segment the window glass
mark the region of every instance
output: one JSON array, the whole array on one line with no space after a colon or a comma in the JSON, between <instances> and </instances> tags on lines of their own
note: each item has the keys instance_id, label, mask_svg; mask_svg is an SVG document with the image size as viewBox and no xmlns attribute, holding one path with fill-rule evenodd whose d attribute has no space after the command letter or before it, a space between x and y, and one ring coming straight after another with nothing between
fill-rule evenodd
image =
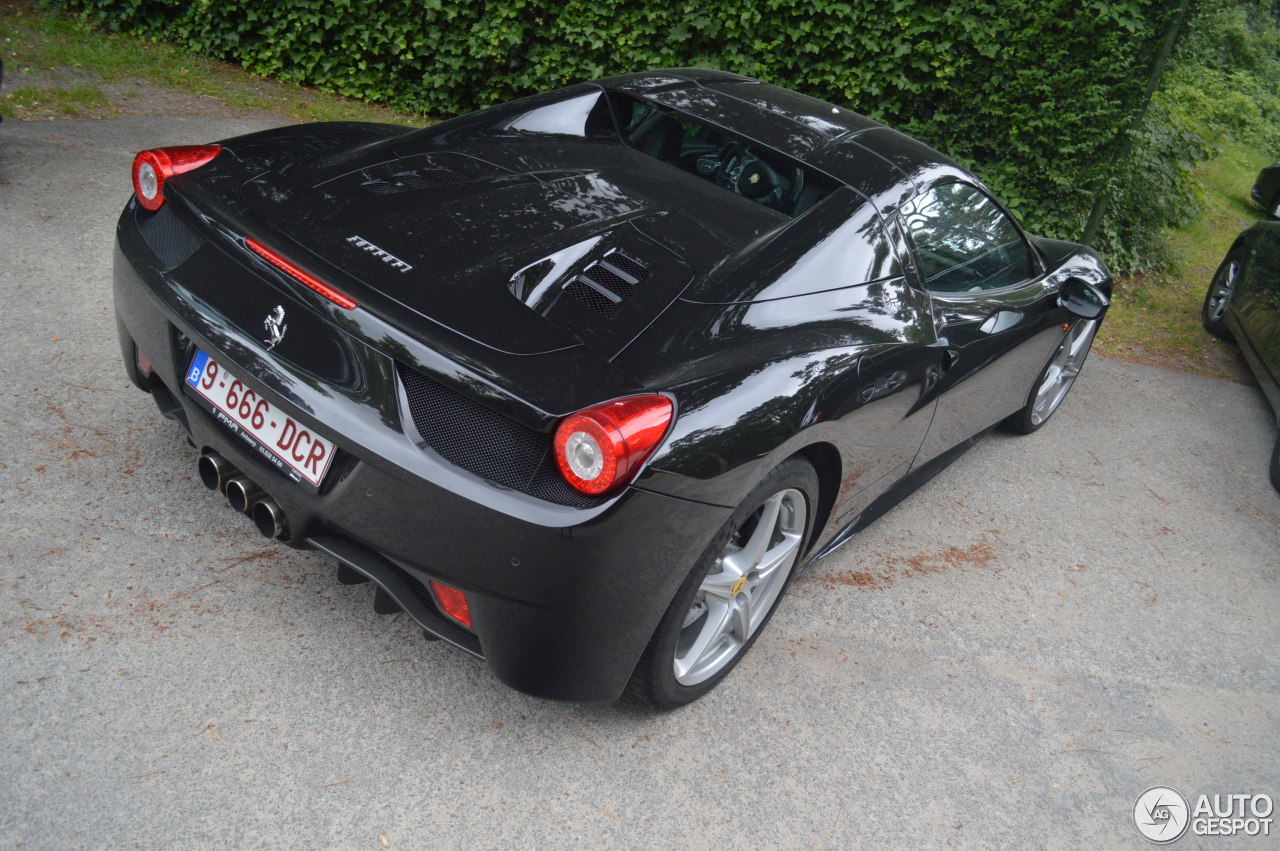
<instances>
[{"instance_id":1,"label":"window glass","mask_svg":"<svg viewBox=\"0 0 1280 851\"><path fill-rule=\"evenodd\" d=\"M775 150L739 137L719 127L704 123L681 112L627 95L614 94L624 139L636 150L674 166L736 194L789 216L799 216L831 193L838 185L824 175Z\"/></svg>"},{"instance_id":2,"label":"window glass","mask_svg":"<svg viewBox=\"0 0 1280 851\"><path fill-rule=\"evenodd\" d=\"M973 187L962 183L949 183L929 189L903 208L902 218L914 247L924 285L929 290L939 292L970 292L1001 288L1019 283L1033 277L1036 268L1029 248L1011 219L987 196Z\"/></svg>"}]
</instances>

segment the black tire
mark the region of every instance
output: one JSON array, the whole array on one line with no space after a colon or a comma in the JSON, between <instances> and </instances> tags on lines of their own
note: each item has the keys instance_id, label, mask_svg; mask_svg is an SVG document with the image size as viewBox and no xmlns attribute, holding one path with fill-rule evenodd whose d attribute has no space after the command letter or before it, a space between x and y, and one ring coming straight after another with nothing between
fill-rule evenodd
<instances>
[{"instance_id":1,"label":"black tire","mask_svg":"<svg viewBox=\"0 0 1280 851\"><path fill-rule=\"evenodd\" d=\"M1280 493L1280 436L1278 434L1271 458L1270 465L1270 481L1275 489Z\"/></svg>"},{"instance_id":2,"label":"black tire","mask_svg":"<svg viewBox=\"0 0 1280 851\"><path fill-rule=\"evenodd\" d=\"M1029 434L1039 429L1052 417L1071 388L1089 353L1102 319L1077 319L1071 326L1031 386L1024 407L1002 421L1005 428L1019 434ZM1042 392L1051 394L1042 400Z\"/></svg>"},{"instance_id":3,"label":"black tire","mask_svg":"<svg viewBox=\"0 0 1280 851\"><path fill-rule=\"evenodd\" d=\"M1245 251L1238 246L1227 253L1211 280L1202 305L1201 316L1202 325L1208 333L1219 339L1230 341L1234 339L1224 320L1225 313L1230 304L1244 263Z\"/></svg>"},{"instance_id":4,"label":"black tire","mask_svg":"<svg viewBox=\"0 0 1280 851\"><path fill-rule=\"evenodd\" d=\"M769 622L805 554L810 538L817 506L818 480L813 467L803 459L792 458L775 468L748 495L719 530L688 575L658 625L623 694L626 701L664 710L674 709L699 699L725 678L749 650ZM735 550L736 545L752 543L756 527L773 501L778 500L777 521L766 542L768 552L780 551L789 541L788 534L800 533L795 556L777 570L759 585L746 586L747 573L727 598L715 597L729 606L753 600L758 591L769 599L763 617L751 613L746 621L759 620L749 628L746 640L734 645L735 637L724 635L724 653L699 654L699 658L717 656L706 668L714 670L692 685L678 681L676 667L693 649L688 646L692 634L700 634L703 618L710 629L713 613L705 601L713 598L703 586L729 571L721 566L734 556L748 551L746 547ZM793 511L799 500L804 502L804 518L797 518ZM784 528L787 516L795 525L790 532ZM700 675L695 669L687 674L695 679ZM735 621L731 615L726 615L724 622ZM742 601L737 601L743 590L747 592ZM679 656L683 639L686 651Z\"/></svg>"}]
</instances>

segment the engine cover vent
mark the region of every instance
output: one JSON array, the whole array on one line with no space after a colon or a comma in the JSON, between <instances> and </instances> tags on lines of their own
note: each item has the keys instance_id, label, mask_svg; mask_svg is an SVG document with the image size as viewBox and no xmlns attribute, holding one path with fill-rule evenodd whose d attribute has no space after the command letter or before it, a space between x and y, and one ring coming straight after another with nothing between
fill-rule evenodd
<instances>
[{"instance_id":1,"label":"engine cover vent","mask_svg":"<svg viewBox=\"0 0 1280 851\"><path fill-rule=\"evenodd\" d=\"M637 286L649 279L649 271L646 265L615 248L599 260L594 262L566 284L565 291L608 319L615 316L621 304L635 296Z\"/></svg>"},{"instance_id":2,"label":"engine cover vent","mask_svg":"<svg viewBox=\"0 0 1280 851\"><path fill-rule=\"evenodd\" d=\"M366 191L380 195L388 195L397 193L451 185L468 181L467 177L451 170L442 168L401 171L362 182L359 186Z\"/></svg>"},{"instance_id":3,"label":"engine cover vent","mask_svg":"<svg viewBox=\"0 0 1280 851\"><path fill-rule=\"evenodd\" d=\"M565 289L566 292L607 318L613 318L617 311L621 299L600 287L594 286L584 278L580 277L571 280Z\"/></svg>"}]
</instances>

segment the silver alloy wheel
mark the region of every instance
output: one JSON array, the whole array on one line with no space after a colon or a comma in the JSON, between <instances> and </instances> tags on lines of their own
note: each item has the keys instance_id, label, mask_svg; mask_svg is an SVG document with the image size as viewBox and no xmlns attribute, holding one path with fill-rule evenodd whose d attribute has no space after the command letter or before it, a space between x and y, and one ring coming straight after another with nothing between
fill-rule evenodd
<instances>
[{"instance_id":1,"label":"silver alloy wheel","mask_svg":"<svg viewBox=\"0 0 1280 851\"><path fill-rule=\"evenodd\" d=\"M698 685L729 666L768 616L799 556L807 521L807 503L802 491L789 487L769 497L742 525L713 564L698 590L683 623L674 658L674 673L676 681L687 686Z\"/></svg>"},{"instance_id":2,"label":"silver alloy wheel","mask_svg":"<svg viewBox=\"0 0 1280 851\"><path fill-rule=\"evenodd\" d=\"M1071 327L1045 372L1044 377L1036 393L1030 416L1031 424L1037 427L1051 416L1064 399L1082 367L1099 324L1098 320L1079 320Z\"/></svg>"},{"instance_id":3,"label":"silver alloy wheel","mask_svg":"<svg viewBox=\"0 0 1280 851\"><path fill-rule=\"evenodd\" d=\"M1207 320L1211 322L1218 322L1222 321L1238 280L1239 270L1239 262L1233 259L1228 262L1213 279L1206 306Z\"/></svg>"}]
</instances>

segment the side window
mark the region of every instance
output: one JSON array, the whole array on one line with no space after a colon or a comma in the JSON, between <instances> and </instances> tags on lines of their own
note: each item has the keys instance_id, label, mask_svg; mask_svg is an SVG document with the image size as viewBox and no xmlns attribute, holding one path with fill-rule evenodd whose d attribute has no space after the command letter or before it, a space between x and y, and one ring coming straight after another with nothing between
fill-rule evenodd
<instances>
[{"instance_id":1,"label":"side window","mask_svg":"<svg viewBox=\"0 0 1280 851\"><path fill-rule=\"evenodd\" d=\"M974 187L961 183L950 183L930 188L903 208L902 220L913 245L925 289L937 292L971 292L1007 287L1031 278L1036 268L1030 249L1012 221L992 200Z\"/></svg>"}]
</instances>

